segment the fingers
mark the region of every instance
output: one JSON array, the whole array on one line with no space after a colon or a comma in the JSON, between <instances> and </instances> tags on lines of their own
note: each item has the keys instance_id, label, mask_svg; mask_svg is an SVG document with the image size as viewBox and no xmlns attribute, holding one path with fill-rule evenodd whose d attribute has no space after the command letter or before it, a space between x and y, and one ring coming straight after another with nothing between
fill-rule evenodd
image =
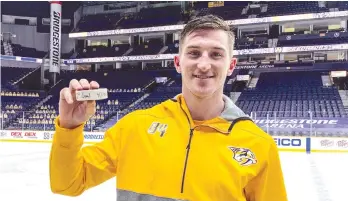
<instances>
[{"instance_id":1,"label":"fingers","mask_svg":"<svg viewBox=\"0 0 348 201\"><path fill-rule=\"evenodd\" d=\"M91 118L96 112L96 101L87 101L87 107L86 111L87 111L86 113L88 118Z\"/></svg>"},{"instance_id":2,"label":"fingers","mask_svg":"<svg viewBox=\"0 0 348 201\"><path fill-rule=\"evenodd\" d=\"M90 83L85 79L80 79L80 81L74 79L72 80L71 80L69 84L69 88L65 88L61 90L60 95L61 99L66 100L68 104L72 104L74 101L74 99L75 91L80 90L97 89L101 86L95 81L91 81Z\"/></svg>"},{"instance_id":3,"label":"fingers","mask_svg":"<svg viewBox=\"0 0 348 201\"><path fill-rule=\"evenodd\" d=\"M83 89L86 90L90 89L90 85L88 81L85 79L80 79L80 81L79 82Z\"/></svg>"},{"instance_id":4,"label":"fingers","mask_svg":"<svg viewBox=\"0 0 348 201\"><path fill-rule=\"evenodd\" d=\"M90 83L85 79L80 79L80 81L79 81L75 79L74 79L70 81L69 86L69 87L71 91L80 90L85 89L83 90L94 89L98 89L100 87L98 83L95 81L91 81Z\"/></svg>"},{"instance_id":5,"label":"fingers","mask_svg":"<svg viewBox=\"0 0 348 201\"><path fill-rule=\"evenodd\" d=\"M74 79L70 81L69 86L70 91L72 91L81 90L82 88L81 84L75 79Z\"/></svg>"},{"instance_id":6,"label":"fingers","mask_svg":"<svg viewBox=\"0 0 348 201\"><path fill-rule=\"evenodd\" d=\"M91 89L98 89L100 86L97 82L93 81L91 81L90 84Z\"/></svg>"},{"instance_id":7,"label":"fingers","mask_svg":"<svg viewBox=\"0 0 348 201\"><path fill-rule=\"evenodd\" d=\"M61 100L65 100L68 104L72 104L74 101L73 102L73 97L69 88L63 88L60 92L60 98Z\"/></svg>"}]
</instances>

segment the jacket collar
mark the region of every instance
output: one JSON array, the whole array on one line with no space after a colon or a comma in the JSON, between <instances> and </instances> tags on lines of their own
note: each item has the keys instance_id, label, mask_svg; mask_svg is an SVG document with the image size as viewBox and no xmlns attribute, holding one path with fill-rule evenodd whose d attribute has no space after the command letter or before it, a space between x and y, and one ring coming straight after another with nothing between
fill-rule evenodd
<instances>
[{"instance_id":1,"label":"jacket collar","mask_svg":"<svg viewBox=\"0 0 348 201\"><path fill-rule=\"evenodd\" d=\"M239 120L251 120L249 116L244 113L241 109L237 107L229 97L225 95L223 95L223 99L225 103L225 106L223 112L217 117L210 120L204 121L206 122L200 126L210 127L222 133L229 134L232 129L233 125ZM175 96L172 100L176 102L185 114L190 124L192 130L193 123L193 120L190 113L183 96L182 94L177 94L179 95Z\"/></svg>"}]
</instances>

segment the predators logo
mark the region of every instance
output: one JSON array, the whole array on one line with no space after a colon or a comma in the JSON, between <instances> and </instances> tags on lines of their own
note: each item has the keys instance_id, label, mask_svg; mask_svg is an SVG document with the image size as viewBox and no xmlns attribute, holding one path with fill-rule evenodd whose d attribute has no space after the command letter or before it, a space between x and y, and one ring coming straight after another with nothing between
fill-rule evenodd
<instances>
[{"instance_id":1,"label":"predators logo","mask_svg":"<svg viewBox=\"0 0 348 201\"><path fill-rule=\"evenodd\" d=\"M240 165L244 166L248 166L254 164L258 163L257 162L256 158L253 152L252 153L249 149L243 148L241 148L229 146L228 148L233 152L233 159L237 161Z\"/></svg>"}]
</instances>

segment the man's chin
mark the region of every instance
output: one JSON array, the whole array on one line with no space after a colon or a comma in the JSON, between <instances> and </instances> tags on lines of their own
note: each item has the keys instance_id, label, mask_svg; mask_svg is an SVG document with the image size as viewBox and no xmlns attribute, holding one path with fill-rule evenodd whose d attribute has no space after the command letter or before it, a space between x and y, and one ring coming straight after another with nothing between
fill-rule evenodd
<instances>
[{"instance_id":1,"label":"man's chin","mask_svg":"<svg viewBox=\"0 0 348 201\"><path fill-rule=\"evenodd\" d=\"M208 98L213 96L214 94L214 92L210 90L197 90L192 92L194 96L200 99Z\"/></svg>"}]
</instances>

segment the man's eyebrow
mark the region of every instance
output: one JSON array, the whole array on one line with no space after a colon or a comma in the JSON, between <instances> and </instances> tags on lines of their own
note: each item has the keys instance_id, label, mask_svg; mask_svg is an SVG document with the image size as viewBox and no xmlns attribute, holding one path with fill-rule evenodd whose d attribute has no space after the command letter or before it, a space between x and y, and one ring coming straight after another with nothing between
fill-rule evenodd
<instances>
[{"instance_id":1,"label":"man's eyebrow","mask_svg":"<svg viewBox=\"0 0 348 201\"><path fill-rule=\"evenodd\" d=\"M186 48L189 49L194 48L192 49L196 48L199 49L200 47L199 46L191 45ZM225 49L221 47L216 46L214 47L213 48L213 49L222 50L223 51L227 51Z\"/></svg>"},{"instance_id":2,"label":"man's eyebrow","mask_svg":"<svg viewBox=\"0 0 348 201\"><path fill-rule=\"evenodd\" d=\"M217 49L220 50L225 51L225 49L221 47L213 47L213 49Z\"/></svg>"},{"instance_id":3,"label":"man's eyebrow","mask_svg":"<svg viewBox=\"0 0 348 201\"><path fill-rule=\"evenodd\" d=\"M186 48L201 48L199 46L191 45Z\"/></svg>"}]
</instances>

